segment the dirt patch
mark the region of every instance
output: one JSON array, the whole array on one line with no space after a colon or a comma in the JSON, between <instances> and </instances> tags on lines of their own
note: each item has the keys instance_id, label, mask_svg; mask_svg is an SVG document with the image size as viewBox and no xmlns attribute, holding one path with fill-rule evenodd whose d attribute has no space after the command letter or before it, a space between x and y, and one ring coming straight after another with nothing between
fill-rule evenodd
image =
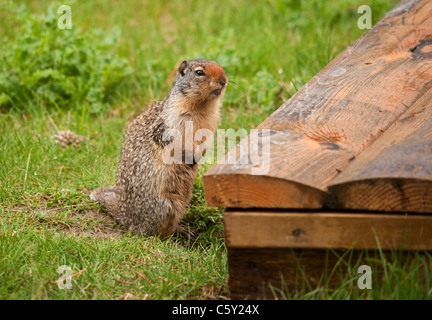
<instances>
[{"instance_id":1,"label":"dirt patch","mask_svg":"<svg viewBox=\"0 0 432 320\"><path fill-rule=\"evenodd\" d=\"M13 217L5 217L6 220L10 219L14 220L18 215L25 215L28 222L33 224L36 229L50 229L56 232L61 232L68 235L89 237L103 239L120 237L128 232L127 228L116 221L109 213L102 209L96 207L87 209L78 209L73 206L53 206L49 207L45 206L33 207L22 205L16 205L12 207L5 207L5 212L13 213ZM198 233L190 228L187 220L182 220L177 231L174 235L174 239L181 240L188 239L192 241L198 237ZM3 218L0 214L0 220Z\"/></svg>"},{"instance_id":2,"label":"dirt patch","mask_svg":"<svg viewBox=\"0 0 432 320\"><path fill-rule=\"evenodd\" d=\"M100 238L104 239L118 237L127 232L126 228L121 225L109 214L101 210L96 209L91 209L86 211L66 212L65 208L59 207L52 207L30 208L20 205L18 205L6 210L14 213L14 215L19 214L23 214L28 215L33 222L40 228L45 228L43 227L59 229L66 234L77 236L88 236L94 238Z\"/></svg>"},{"instance_id":3,"label":"dirt patch","mask_svg":"<svg viewBox=\"0 0 432 320\"><path fill-rule=\"evenodd\" d=\"M107 213L95 209L90 211L76 214L77 216L85 220L93 220L90 228L87 223L80 224L80 223L75 224L65 232L76 236L89 236L95 238L109 238L118 237L122 236L125 232L127 232L126 228L122 226L114 219Z\"/></svg>"}]
</instances>

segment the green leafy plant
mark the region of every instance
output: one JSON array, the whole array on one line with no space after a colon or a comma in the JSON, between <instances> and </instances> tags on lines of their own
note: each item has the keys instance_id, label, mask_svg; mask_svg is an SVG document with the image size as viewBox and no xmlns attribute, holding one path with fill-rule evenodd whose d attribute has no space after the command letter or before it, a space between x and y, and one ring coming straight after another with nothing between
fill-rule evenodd
<instances>
[{"instance_id":1,"label":"green leafy plant","mask_svg":"<svg viewBox=\"0 0 432 320\"><path fill-rule=\"evenodd\" d=\"M106 110L108 105L115 97L115 88L123 80L133 72L128 62L115 56L109 49L115 46L119 32L116 28L108 35L99 30L83 33L77 26L70 29L59 29L57 23L59 15L55 13L54 8L50 7L46 15L37 15L29 13L25 6L18 9L14 9L14 18L20 25L14 40L3 39L2 48L0 52L0 107L8 109L12 108L25 110L36 104L63 109L79 109L84 108L93 113Z\"/></svg>"}]
</instances>

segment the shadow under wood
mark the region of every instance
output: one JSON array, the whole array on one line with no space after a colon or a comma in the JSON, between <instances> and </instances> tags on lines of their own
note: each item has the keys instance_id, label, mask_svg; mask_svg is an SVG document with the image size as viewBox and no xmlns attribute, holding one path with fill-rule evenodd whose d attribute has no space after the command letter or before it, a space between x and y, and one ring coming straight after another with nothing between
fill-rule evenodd
<instances>
[{"instance_id":1,"label":"shadow under wood","mask_svg":"<svg viewBox=\"0 0 432 320\"><path fill-rule=\"evenodd\" d=\"M393 286L399 285L404 279L404 274L410 273L411 280L421 287L424 283L424 293L419 291L418 295L430 295L427 289L432 284L430 279L431 273L431 256L427 253L402 251L360 250L326 250L310 249L306 250L279 248L262 248L258 249L242 248L228 248L230 283L230 299L332 299L346 299L370 297L374 295L370 290L359 287L359 282L364 283L363 272L359 272L359 267L365 265L371 268L371 277L372 289L391 292Z\"/></svg>"}]
</instances>

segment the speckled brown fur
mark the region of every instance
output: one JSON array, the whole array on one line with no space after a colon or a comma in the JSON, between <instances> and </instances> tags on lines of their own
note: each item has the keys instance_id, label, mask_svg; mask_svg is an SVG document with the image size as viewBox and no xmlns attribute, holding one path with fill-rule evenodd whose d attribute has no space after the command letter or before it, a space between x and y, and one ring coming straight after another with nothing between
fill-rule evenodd
<instances>
[{"instance_id":1,"label":"speckled brown fur","mask_svg":"<svg viewBox=\"0 0 432 320\"><path fill-rule=\"evenodd\" d=\"M127 227L131 232L139 234L168 236L176 230L190 200L194 182L197 172L197 163L188 164L184 162L180 163L165 164L162 160L163 149L170 141L164 141L163 134L168 128L180 130L184 138L185 132L185 121L193 121L193 133L200 129L208 129L214 133L218 125L220 103L227 84L227 79L222 68L216 62L200 59L183 61L178 68L174 85L163 101L155 103L149 106L129 124L123 146L117 176L116 185L94 190L90 195L92 199L102 204L119 222ZM190 152L182 143L183 154Z\"/></svg>"}]
</instances>

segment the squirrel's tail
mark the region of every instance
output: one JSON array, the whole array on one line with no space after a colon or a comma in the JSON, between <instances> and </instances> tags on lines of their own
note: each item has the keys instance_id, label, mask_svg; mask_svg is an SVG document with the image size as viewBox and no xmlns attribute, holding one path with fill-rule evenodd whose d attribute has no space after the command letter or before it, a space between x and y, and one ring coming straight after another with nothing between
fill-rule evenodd
<instances>
[{"instance_id":1,"label":"squirrel's tail","mask_svg":"<svg viewBox=\"0 0 432 320\"><path fill-rule=\"evenodd\" d=\"M108 186L110 187L105 187L96 189L91 192L90 194L90 198L94 201L102 205L106 208L108 212L115 215L119 210L120 194L118 190L115 186Z\"/></svg>"}]
</instances>

